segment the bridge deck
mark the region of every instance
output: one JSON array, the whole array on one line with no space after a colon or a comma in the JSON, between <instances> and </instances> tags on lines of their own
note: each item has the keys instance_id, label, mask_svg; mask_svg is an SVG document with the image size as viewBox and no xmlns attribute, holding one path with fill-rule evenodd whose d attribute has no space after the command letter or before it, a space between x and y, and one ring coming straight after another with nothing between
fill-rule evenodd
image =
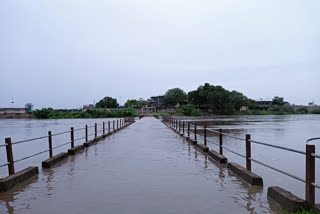
<instances>
[{"instance_id":1,"label":"bridge deck","mask_svg":"<svg viewBox=\"0 0 320 214\"><path fill-rule=\"evenodd\" d=\"M242 182L225 168L216 164L191 146L171 130L154 118L144 118L120 132L107 138L96 145L88 148L81 154L68 158L67 162L49 170L43 170L38 177L26 184L20 186L9 192L0 194L0 213L122 213L174 213L184 213L274 213L279 211L268 203L262 188L252 188Z\"/></svg>"}]
</instances>

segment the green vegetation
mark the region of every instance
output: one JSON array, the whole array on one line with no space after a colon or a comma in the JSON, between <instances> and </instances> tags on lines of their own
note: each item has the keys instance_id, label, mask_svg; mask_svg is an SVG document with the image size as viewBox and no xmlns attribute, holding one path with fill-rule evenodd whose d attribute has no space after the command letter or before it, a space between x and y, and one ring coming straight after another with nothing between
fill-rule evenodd
<instances>
[{"instance_id":1,"label":"green vegetation","mask_svg":"<svg viewBox=\"0 0 320 214\"><path fill-rule=\"evenodd\" d=\"M118 110L106 111L92 110L82 111L62 110L54 110L51 108L44 108L42 109L33 111L33 115L38 119L53 119L74 118L98 118L119 117L133 117L140 116L136 113L135 113L133 109L129 108L125 110Z\"/></svg>"},{"instance_id":2,"label":"green vegetation","mask_svg":"<svg viewBox=\"0 0 320 214\"><path fill-rule=\"evenodd\" d=\"M191 104L185 104L187 105L183 105L179 110L178 108L178 112L185 116L200 116L201 114L202 113L198 110L197 110L195 106Z\"/></svg>"},{"instance_id":3,"label":"green vegetation","mask_svg":"<svg viewBox=\"0 0 320 214\"><path fill-rule=\"evenodd\" d=\"M316 109L310 112L313 114L320 114L320 109Z\"/></svg>"},{"instance_id":4,"label":"green vegetation","mask_svg":"<svg viewBox=\"0 0 320 214\"><path fill-rule=\"evenodd\" d=\"M210 113L219 114L233 114L237 111L243 106L248 106L251 101L241 93L236 91L231 92L225 89L221 86L216 86L206 83L202 86L198 87L198 89L194 91L189 92L188 95L189 102L199 108Z\"/></svg>"},{"instance_id":5,"label":"green vegetation","mask_svg":"<svg viewBox=\"0 0 320 214\"><path fill-rule=\"evenodd\" d=\"M288 214L314 214L314 212L311 208L311 210L304 210L303 207L300 211L296 212L285 212Z\"/></svg>"},{"instance_id":6,"label":"green vegetation","mask_svg":"<svg viewBox=\"0 0 320 214\"><path fill-rule=\"evenodd\" d=\"M140 108L146 105L148 105L148 102L144 101L138 101L134 99L130 99L132 100L127 100L126 104L125 102L125 107L130 108L128 107L136 108Z\"/></svg>"},{"instance_id":7,"label":"green vegetation","mask_svg":"<svg viewBox=\"0 0 320 214\"><path fill-rule=\"evenodd\" d=\"M118 108L119 106L118 102L117 104L117 99L110 97L105 97L99 101L96 105L96 108Z\"/></svg>"},{"instance_id":8,"label":"green vegetation","mask_svg":"<svg viewBox=\"0 0 320 214\"><path fill-rule=\"evenodd\" d=\"M181 105L185 103L187 101L188 97L186 93L181 89L177 88L173 88L175 89L171 89L166 92L164 97L164 101L166 105L173 106L177 105L179 103Z\"/></svg>"},{"instance_id":9,"label":"green vegetation","mask_svg":"<svg viewBox=\"0 0 320 214\"><path fill-rule=\"evenodd\" d=\"M151 114L154 116L169 116L170 114L169 113L161 112L155 112Z\"/></svg>"}]
</instances>

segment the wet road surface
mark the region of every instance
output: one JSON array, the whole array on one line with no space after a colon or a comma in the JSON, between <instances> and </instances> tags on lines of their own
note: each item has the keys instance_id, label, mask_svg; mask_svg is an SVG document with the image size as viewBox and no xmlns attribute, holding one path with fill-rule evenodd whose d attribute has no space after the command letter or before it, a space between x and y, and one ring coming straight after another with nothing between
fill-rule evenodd
<instances>
[{"instance_id":1,"label":"wet road surface","mask_svg":"<svg viewBox=\"0 0 320 214\"><path fill-rule=\"evenodd\" d=\"M181 213L279 213L278 209L268 202L266 196L267 188L251 187L243 182L226 169L225 165L220 166L200 152L196 150L180 137L155 118L143 118L127 128L84 150L84 152L73 157L69 157L67 161L49 170L42 170L37 178L30 180L27 184L23 184L8 192L0 194L0 213L114 213L170 213L174 214Z\"/></svg>"}]
</instances>

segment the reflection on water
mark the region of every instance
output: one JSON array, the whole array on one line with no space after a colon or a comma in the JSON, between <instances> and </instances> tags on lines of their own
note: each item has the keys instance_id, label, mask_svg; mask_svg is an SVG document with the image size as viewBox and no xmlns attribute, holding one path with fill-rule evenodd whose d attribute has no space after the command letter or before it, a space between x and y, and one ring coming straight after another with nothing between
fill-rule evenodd
<instances>
[{"instance_id":1,"label":"reflection on water","mask_svg":"<svg viewBox=\"0 0 320 214\"><path fill-rule=\"evenodd\" d=\"M84 149L83 153L70 157L63 163L52 169L40 171L39 177L8 192L0 194L0 213L130 213L207 213L211 212L218 213L282 213L279 209L267 200L267 187L275 184L282 186L291 191L292 185L299 186L296 182L282 177L254 164L252 170L264 178L264 187L252 187L245 183L226 168L226 164L218 164L205 154L197 150L157 120L153 118L144 118L124 130L91 147ZM297 142L301 139L294 136L289 138L287 133L294 133L297 128L301 132L305 131L302 138L311 133L314 125L318 128L318 120L303 118L303 123L288 117L284 119L275 119L267 118L264 123L262 117L247 119L239 118L237 123L220 125L215 124L211 126L227 129L234 135L242 136L249 131L253 137L259 140L267 140L284 145L289 145L300 148ZM268 148L252 146L253 156L270 163L277 161L279 167L286 167L287 161L280 163L283 157L298 162L296 156L284 155ZM243 144L224 137L224 145L240 152L244 152ZM244 160L224 151L229 160L244 165ZM229 118L224 117L224 120L235 120L235 117ZM210 149L216 149L213 144L209 144ZM217 140L217 136L211 135L212 140ZM294 169L294 167L287 166L287 170ZM243 125L239 125L238 121L243 121ZM310 121L317 123L310 126ZM278 122L283 124L271 125ZM299 169L294 171L299 174ZM302 127L308 127L307 131ZM282 130L280 135L278 129Z\"/></svg>"}]
</instances>

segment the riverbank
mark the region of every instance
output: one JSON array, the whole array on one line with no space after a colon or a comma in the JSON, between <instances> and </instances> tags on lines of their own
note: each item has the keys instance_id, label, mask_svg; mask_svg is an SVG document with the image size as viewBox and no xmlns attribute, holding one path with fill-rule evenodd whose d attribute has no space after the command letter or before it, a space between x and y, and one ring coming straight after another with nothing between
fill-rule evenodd
<instances>
[{"instance_id":1,"label":"riverbank","mask_svg":"<svg viewBox=\"0 0 320 214\"><path fill-rule=\"evenodd\" d=\"M27 113L3 113L5 114L0 114L0 119L31 119L35 118L33 114Z\"/></svg>"},{"instance_id":2,"label":"riverbank","mask_svg":"<svg viewBox=\"0 0 320 214\"><path fill-rule=\"evenodd\" d=\"M82 111L62 110L56 110L50 108L46 109L36 110L32 113L36 119L73 119L84 118L82 119L89 118L111 118L130 117L138 117L139 115L129 108L124 110L116 110L106 111L92 110Z\"/></svg>"}]
</instances>

